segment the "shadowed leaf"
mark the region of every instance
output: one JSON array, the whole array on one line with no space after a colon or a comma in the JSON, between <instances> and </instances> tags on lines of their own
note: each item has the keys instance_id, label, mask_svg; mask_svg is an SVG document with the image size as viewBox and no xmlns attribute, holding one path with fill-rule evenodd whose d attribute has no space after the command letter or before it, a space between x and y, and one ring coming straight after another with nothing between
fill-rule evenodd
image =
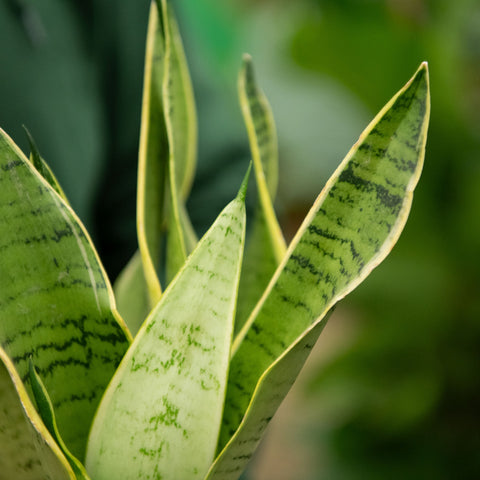
<instances>
[{"instance_id":1,"label":"shadowed leaf","mask_svg":"<svg viewBox=\"0 0 480 480\"><path fill-rule=\"evenodd\" d=\"M4 351L0 348L0 478L20 480L36 480L40 479L57 480L76 480L75 475L66 459L46 428L36 411L14 366Z\"/></svg>"},{"instance_id":2,"label":"shadowed leaf","mask_svg":"<svg viewBox=\"0 0 480 480\"><path fill-rule=\"evenodd\" d=\"M29 371L30 383L39 413L46 427L64 454L76 476L77 480L90 480L83 466L79 460L72 455L64 443L59 433L52 404L47 391L41 379L35 370L32 360L30 358L29 367Z\"/></svg>"}]
</instances>

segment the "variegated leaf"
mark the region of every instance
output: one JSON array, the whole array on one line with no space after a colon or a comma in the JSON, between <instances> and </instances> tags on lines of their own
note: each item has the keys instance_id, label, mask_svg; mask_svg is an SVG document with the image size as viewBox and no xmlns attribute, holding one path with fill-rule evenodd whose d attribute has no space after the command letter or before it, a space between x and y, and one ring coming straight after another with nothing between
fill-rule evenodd
<instances>
[{"instance_id":1,"label":"variegated leaf","mask_svg":"<svg viewBox=\"0 0 480 480\"><path fill-rule=\"evenodd\" d=\"M6 134L0 131L0 344L14 364L23 381L28 381L28 359L32 356L52 397L60 431L66 443L75 456L83 458L89 426L101 396L129 344L130 335L115 309L112 290L89 236L73 211L25 157Z\"/></svg>"},{"instance_id":2,"label":"variegated leaf","mask_svg":"<svg viewBox=\"0 0 480 480\"><path fill-rule=\"evenodd\" d=\"M415 188L423 165L430 107L427 65L423 63L416 74L382 110L367 128L323 189L289 247L286 257L276 272L266 291L234 344L220 445L223 450L207 478L224 480L237 478L258 442L262 432L292 383L299 366L306 357L303 352L309 349L323 327L325 316L335 304L357 286L388 254L400 235L409 213Z\"/></svg>"},{"instance_id":3,"label":"variegated leaf","mask_svg":"<svg viewBox=\"0 0 480 480\"><path fill-rule=\"evenodd\" d=\"M246 246L239 292L239 296L235 326L235 333L239 332L267 285L286 252L285 242L273 209L273 201L276 194L278 179L278 151L275 125L271 109L265 96L256 83L251 58L245 54L238 84L240 102L249 138L253 161L258 196L253 225Z\"/></svg>"},{"instance_id":4,"label":"variegated leaf","mask_svg":"<svg viewBox=\"0 0 480 480\"><path fill-rule=\"evenodd\" d=\"M95 480L131 478L180 478L184 480L194 480L203 478L214 458L222 415L233 330L233 324L245 233L245 213L244 198L246 187L245 181L238 197L224 209L165 292L159 303L140 330L104 396L91 431L87 455L87 468Z\"/></svg>"}]
</instances>

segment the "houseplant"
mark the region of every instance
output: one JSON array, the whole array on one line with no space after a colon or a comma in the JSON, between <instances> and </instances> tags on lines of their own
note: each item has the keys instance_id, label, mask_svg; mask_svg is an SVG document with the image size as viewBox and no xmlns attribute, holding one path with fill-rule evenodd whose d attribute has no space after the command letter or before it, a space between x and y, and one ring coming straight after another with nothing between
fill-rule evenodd
<instances>
[{"instance_id":1,"label":"houseplant","mask_svg":"<svg viewBox=\"0 0 480 480\"><path fill-rule=\"evenodd\" d=\"M257 205L249 237L245 242L247 174L237 196L221 213L201 241L197 241L185 207L195 168L196 123L192 89L178 29L169 6L165 0L152 3L147 42L138 175L137 227L139 248L116 284L114 294L90 238L32 140L29 160L2 130L0 140L0 232L0 342L2 397L0 474L8 478L67 478L235 479L240 475L274 412L289 389L336 303L353 289L386 257L404 227L423 162L429 111L428 67L423 63L409 82L394 96L367 127L325 186L287 249L273 209L277 178L277 149L274 123L267 101L256 84L251 59L246 55L239 78L240 101L250 141L257 192Z\"/></svg>"}]
</instances>

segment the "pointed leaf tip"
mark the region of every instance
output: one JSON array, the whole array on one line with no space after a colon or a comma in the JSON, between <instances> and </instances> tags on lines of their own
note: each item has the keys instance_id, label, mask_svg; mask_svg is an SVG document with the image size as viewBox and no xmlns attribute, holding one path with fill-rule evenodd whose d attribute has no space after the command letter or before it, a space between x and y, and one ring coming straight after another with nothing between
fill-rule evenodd
<instances>
[{"instance_id":1,"label":"pointed leaf tip","mask_svg":"<svg viewBox=\"0 0 480 480\"><path fill-rule=\"evenodd\" d=\"M255 84L255 75L252 56L250 54L244 53L242 57L242 68L241 75L243 75L245 83L246 82Z\"/></svg>"},{"instance_id":2,"label":"pointed leaf tip","mask_svg":"<svg viewBox=\"0 0 480 480\"><path fill-rule=\"evenodd\" d=\"M33 137L28 129L25 125L22 125L22 127L27 137L29 143L30 149L32 152L32 153L36 154L38 153L38 149L36 143L33 138Z\"/></svg>"},{"instance_id":3,"label":"pointed leaf tip","mask_svg":"<svg viewBox=\"0 0 480 480\"><path fill-rule=\"evenodd\" d=\"M250 162L249 166L243 180L238 193L237 197L240 201L244 202L245 200L248 184L248 182L250 174L252 167L252 162Z\"/></svg>"},{"instance_id":4,"label":"pointed leaf tip","mask_svg":"<svg viewBox=\"0 0 480 480\"><path fill-rule=\"evenodd\" d=\"M243 67L246 68L251 68L252 66L252 57L249 53L245 53L242 55L242 59Z\"/></svg>"},{"instance_id":5,"label":"pointed leaf tip","mask_svg":"<svg viewBox=\"0 0 480 480\"><path fill-rule=\"evenodd\" d=\"M428 63L427 61L422 61L416 72L412 78L412 80L419 77L426 77L427 81L428 81L429 72Z\"/></svg>"}]
</instances>

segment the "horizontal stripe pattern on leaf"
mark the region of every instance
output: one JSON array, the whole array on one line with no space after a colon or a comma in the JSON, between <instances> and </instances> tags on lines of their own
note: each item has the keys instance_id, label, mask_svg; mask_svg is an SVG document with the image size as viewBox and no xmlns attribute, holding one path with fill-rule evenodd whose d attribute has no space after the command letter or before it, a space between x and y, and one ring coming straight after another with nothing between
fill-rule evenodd
<instances>
[{"instance_id":1,"label":"horizontal stripe pattern on leaf","mask_svg":"<svg viewBox=\"0 0 480 480\"><path fill-rule=\"evenodd\" d=\"M22 380L28 380L28 359L32 356L49 392L56 412L59 429L66 443L75 456L83 458L89 426L101 396L129 344L128 332L114 310L113 293L90 239L76 215L36 170L4 132L0 130L0 343L15 365Z\"/></svg>"},{"instance_id":2,"label":"horizontal stripe pattern on leaf","mask_svg":"<svg viewBox=\"0 0 480 480\"><path fill-rule=\"evenodd\" d=\"M316 201L290 246L285 260L279 267L262 298L235 342L231 366L220 446L224 446L236 431L246 411L257 383L263 372L299 338L314 322L319 321L334 304L358 285L386 256L398 238L409 213L414 188L419 178L423 162L429 113L428 75L426 65L422 64L416 74L407 84L382 110L368 127L336 171Z\"/></svg>"},{"instance_id":3,"label":"horizontal stripe pattern on leaf","mask_svg":"<svg viewBox=\"0 0 480 480\"><path fill-rule=\"evenodd\" d=\"M36 480L40 479L53 480L75 480L76 478L68 462L51 436L37 413L13 364L4 351L0 348L0 480Z\"/></svg>"},{"instance_id":4,"label":"horizontal stripe pattern on leaf","mask_svg":"<svg viewBox=\"0 0 480 480\"><path fill-rule=\"evenodd\" d=\"M273 203L276 193L278 181L278 152L276 130L272 112L266 97L256 84L251 58L245 54L238 82L239 97L245 123L249 138L254 168L258 196L252 225L246 247L239 292L239 298L235 326L235 335L239 332L268 284L276 268L285 255L286 249L285 242L274 211Z\"/></svg>"}]
</instances>

